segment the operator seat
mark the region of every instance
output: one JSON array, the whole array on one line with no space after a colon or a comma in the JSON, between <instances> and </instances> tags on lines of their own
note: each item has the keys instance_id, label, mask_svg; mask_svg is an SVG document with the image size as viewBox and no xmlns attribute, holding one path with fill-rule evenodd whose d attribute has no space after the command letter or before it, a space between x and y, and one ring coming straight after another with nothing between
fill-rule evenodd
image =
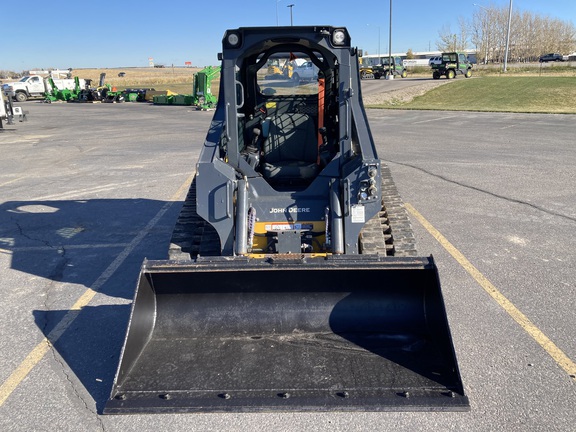
<instances>
[{"instance_id":1,"label":"operator seat","mask_svg":"<svg viewBox=\"0 0 576 432\"><path fill-rule=\"evenodd\" d=\"M317 133L314 120L310 115L302 113L285 113L265 120L269 125L262 129L268 129L263 145L263 159L262 172L264 177L274 183L307 183L316 177L320 170L318 163Z\"/></svg>"}]
</instances>

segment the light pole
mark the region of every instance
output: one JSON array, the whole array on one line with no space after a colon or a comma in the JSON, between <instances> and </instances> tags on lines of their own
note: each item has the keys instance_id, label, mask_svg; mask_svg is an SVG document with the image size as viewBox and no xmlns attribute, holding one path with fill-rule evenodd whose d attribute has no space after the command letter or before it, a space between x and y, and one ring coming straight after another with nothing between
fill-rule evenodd
<instances>
[{"instance_id":1,"label":"light pole","mask_svg":"<svg viewBox=\"0 0 576 432\"><path fill-rule=\"evenodd\" d=\"M381 51L380 42L381 38L380 33L380 26L378 26L378 58L380 58ZM379 60L380 62L380 59Z\"/></svg>"},{"instance_id":2,"label":"light pole","mask_svg":"<svg viewBox=\"0 0 576 432\"><path fill-rule=\"evenodd\" d=\"M508 21L507 32L504 61L503 72L507 72L507 62L509 49L510 31L511 26L512 10L512 0L510 0Z\"/></svg>"},{"instance_id":3,"label":"light pole","mask_svg":"<svg viewBox=\"0 0 576 432\"><path fill-rule=\"evenodd\" d=\"M276 0L276 22L277 26L279 26L279 22L278 7L278 3L283 0Z\"/></svg>"},{"instance_id":4,"label":"light pole","mask_svg":"<svg viewBox=\"0 0 576 432\"><path fill-rule=\"evenodd\" d=\"M294 4L291 4L286 7L290 8L290 25L293 26L293 17L292 10L294 6Z\"/></svg>"},{"instance_id":5,"label":"light pole","mask_svg":"<svg viewBox=\"0 0 576 432\"><path fill-rule=\"evenodd\" d=\"M390 12L389 33L389 57L388 62L389 72L387 76L387 79L393 80L394 78L391 59L392 35L392 0L390 0Z\"/></svg>"}]
</instances>

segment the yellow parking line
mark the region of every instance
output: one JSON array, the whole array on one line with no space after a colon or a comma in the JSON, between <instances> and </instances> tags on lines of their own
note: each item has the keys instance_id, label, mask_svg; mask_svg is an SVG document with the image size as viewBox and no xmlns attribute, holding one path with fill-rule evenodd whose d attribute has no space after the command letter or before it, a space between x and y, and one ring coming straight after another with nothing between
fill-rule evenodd
<instances>
[{"instance_id":1,"label":"yellow parking line","mask_svg":"<svg viewBox=\"0 0 576 432\"><path fill-rule=\"evenodd\" d=\"M545 350L564 371L568 373L571 378L576 378L576 364L557 346L510 301L457 249L410 204L406 203L406 207L409 212L442 246L511 317Z\"/></svg>"},{"instance_id":2,"label":"yellow parking line","mask_svg":"<svg viewBox=\"0 0 576 432\"><path fill-rule=\"evenodd\" d=\"M45 337L30 353L18 367L2 385L0 388L0 406L2 406L6 400L20 383L40 361L49 350L51 345Z\"/></svg>"},{"instance_id":3,"label":"yellow parking line","mask_svg":"<svg viewBox=\"0 0 576 432\"><path fill-rule=\"evenodd\" d=\"M12 180L4 182L5 183L0 183L0 187L2 187L18 181L25 178L26 177L19 177Z\"/></svg>"},{"instance_id":4,"label":"yellow parking line","mask_svg":"<svg viewBox=\"0 0 576 432\"><path fill-rule=\"evenodd\" d=\"M74 245L70 244L60 245L60 248L66 250L90 249L109 248L121 248L126 247L129 243L105 243L97 244L94 243L90 244L78 244ZM14 253L21 252L46 251L53 251L56 249L52 246L23 246L21 247L14 247L9 250L0 248L0 252Z\"/></svg>"},{"instance_id":5,"label":"yellow parking line","mask_svg":"<svg viewBox=\"0 0 576 432\"><path fill-rule=\"evenodd\" d=\"M101 288L122 264L128 256L151 230L171 206L172 204L183 196L192 181L193 175L191 175L181 186L178 190L146 226L126 247L105 270L94 283L91 287L87 289L58 324L27 356L8 378L0 387L0 408L10 395L32 370L42 359L49 350L52 345L57 341L77 317L83 307L87 306Z\"/></svg>"}]
</instances>

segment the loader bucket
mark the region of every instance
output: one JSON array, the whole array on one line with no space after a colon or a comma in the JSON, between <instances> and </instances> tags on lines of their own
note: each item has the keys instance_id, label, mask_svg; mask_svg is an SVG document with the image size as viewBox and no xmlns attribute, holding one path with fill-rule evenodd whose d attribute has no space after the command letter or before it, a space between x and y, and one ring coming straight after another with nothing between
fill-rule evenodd
<instances>
[{"instance_id":1,"label":"loader bucket","mask_svg":"<svg viewBox=\"0 0 576 432\"><path fill-rule=\"evenodd\" d=\"M336 257L292 260L272 259L268 261L229 257L185 263L173 261L149 261L144 263L133 305L126 338L111 395L104 409L105 414L173 412L350 411L404 411L437 410L463 411L469 408L458 370L436 269L432 258L360 258Z\"/></svg>"}]
</instances>

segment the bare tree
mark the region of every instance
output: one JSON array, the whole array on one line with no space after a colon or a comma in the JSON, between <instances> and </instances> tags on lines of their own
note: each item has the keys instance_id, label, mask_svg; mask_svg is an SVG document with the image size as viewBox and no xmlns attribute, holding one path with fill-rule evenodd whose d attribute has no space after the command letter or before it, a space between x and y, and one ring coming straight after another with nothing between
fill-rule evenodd
<instances>
[{"instance_id":1,"label":"bare tree","mask_svg":"<svg viewBox=\"0 0 576 432\"><path fill-rule=\"evenodd\" d=\"M469 40L471 33L470 29L470 25L466 19L462 17L459 17L458 20L459 31L457 44L456 51L463 51L468 49Z\"/></svg>"},{"instance_id":2,"label":"bare tree","mask_svg":"<svg viewBox=\"0 0 576 432\"><path fill-rule=\"evenodd\" d=\"M456 43L456 36L451 30L449 25L444 25L439 32L439 38L436 42L437 49L441 51L454 51Z\"/></svg>"},{"instance_id":3,"label":"bare tree","mask_svg":"<svg viewBox=\"0 0 576 432\"><path fill-rule=\"evenodd\" d=\"M509 60L518 61L536 61L540 55L549 52L556 52L564 54L568 54L576 50L576 29L573 23L547 17L527 11L521 11L517 9L513 11L510 31ZM477 57L485 62L498 62L503 61L506 33L508 22L508 6L498 7L492 5L488 7L480 6L474 13L471 26L471 40L477 52Z\"/></svg>"},{"instance_id":4,"label":"bare tree","mask_svg":"<svg viewBox=\"0 0 576 432\"><path fill-rule=\"evenodd\" d=\"M458 18L459 29L459 33L452 32L449 25L445 25L439 32L439 39L436 43L437 49L448 52L451 51L462 51L467 49L468 45L469 34L468 25L465 19L461 17Z\"/></svg>"}]
</instances>

